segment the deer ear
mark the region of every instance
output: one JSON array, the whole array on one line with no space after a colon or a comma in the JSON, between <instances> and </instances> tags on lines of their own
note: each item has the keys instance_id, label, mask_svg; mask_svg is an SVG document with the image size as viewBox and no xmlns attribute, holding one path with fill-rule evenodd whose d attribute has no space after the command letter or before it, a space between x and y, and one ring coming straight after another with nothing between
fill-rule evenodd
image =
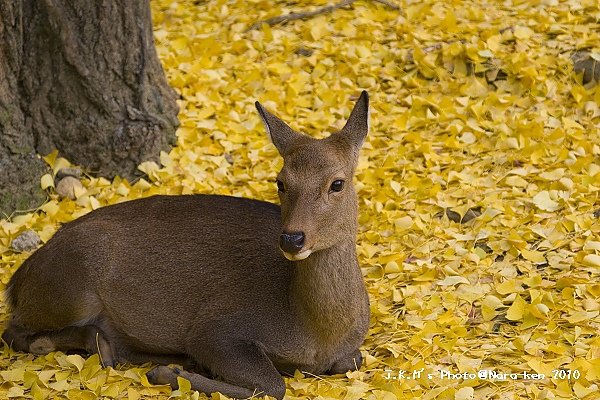
<instances>
[{"instance_id":1,"label":"deer ear","mask_svg":"<svg viewBox=\"0 0 600 400\"><path fill-rule=\"evenodd\" d=\"M351 113L345 125L340 132L342 136L345 136L356 150L360 149L366 136L367 136L369 129L369 97L367 91L362 91L362 92Z\"/></svg>"},{"instance_id":2,"label":"deer ear","mask_svg":"<svg viewBox=\"0 0 600 400\"><path fill-rule=\"evenodd\" d=\"M284 122L276 116L264 109L264 107L257 101L255 105L268 133L271 140L281 155L285 155L293 142L296 141L303 136L292 129Z\"/></svg>"}]
</instances>

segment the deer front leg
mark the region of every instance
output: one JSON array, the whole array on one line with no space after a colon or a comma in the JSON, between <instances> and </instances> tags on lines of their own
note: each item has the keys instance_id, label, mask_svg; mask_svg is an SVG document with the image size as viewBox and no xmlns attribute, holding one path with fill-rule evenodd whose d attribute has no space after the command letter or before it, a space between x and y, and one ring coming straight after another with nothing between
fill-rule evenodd
<instances>
[{"instance_id":1,"label":"deer front leg","mask_svg":"<svg viewBox=\"0 0 600 400\"><path fill-rule=\"evenodd\" d=\"M333 363L328 372L328 374L334 375L337 374L344 374L349 371L354 371L359 369L362 363L362 355L358 349L348 355L342 357Z\"/></svg>"},{"instance_id":2,"label":"deer front leg","mask_svg":"<svg viewBox=\"0 0 600 400\"><path fill-rule=\"evenodd\" d=\"M203 353L196 359L196 363L206 365L212 373L220 377L223 381L212 379L199 374L161 366L150 371L147 375L150 382L156 384L170 384L173 388L177 388L177 376L181 376L189 380L193 389L208 394L219 392L230 397L241 399L257 396L263 396L268 395L281 400L285 393L285 385L281 376L259 344L240 341L232 344L228 343L212 346L210 354Z\"/></svg>"},{"instance_id":3,"label":"deer front leg","mask_svg":"<svg viewBox=\"0 0 600 400\"><path fill-rule=\"evenodd\" d=\"M188 356L176 354L157 354L135 351L131 349L127 349L124 351L120 348L117 361L118 364L139 364L150 363L163 365L174 364L181 365L184 369L189 370L195 369L196 366L193 360Z\"/></svg>"}]
</instances>

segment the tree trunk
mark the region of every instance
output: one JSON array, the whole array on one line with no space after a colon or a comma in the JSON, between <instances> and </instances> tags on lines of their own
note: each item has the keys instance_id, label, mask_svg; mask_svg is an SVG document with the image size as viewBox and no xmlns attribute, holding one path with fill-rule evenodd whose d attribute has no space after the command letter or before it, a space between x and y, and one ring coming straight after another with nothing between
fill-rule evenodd
<instances>
[{"instance_id":1,"label":"tree trunk","mask_svg":"<svg viewBox=\"0 0 600 400\"><path fill-rule=\"evenodd\" d=\"M88 172L110 177L117 175L132 178L136 173L137 165L143 160L154 159L174 141L174 131L178 124L175 92L168 86L154 47L149 0L101 0L91 1L45 0L0 0L0 212L39 205L45 196L39 189L39 178L46 167L35 153L45 155L58 148L60 155L85 168Z\"/></svg>"}]
</instances>

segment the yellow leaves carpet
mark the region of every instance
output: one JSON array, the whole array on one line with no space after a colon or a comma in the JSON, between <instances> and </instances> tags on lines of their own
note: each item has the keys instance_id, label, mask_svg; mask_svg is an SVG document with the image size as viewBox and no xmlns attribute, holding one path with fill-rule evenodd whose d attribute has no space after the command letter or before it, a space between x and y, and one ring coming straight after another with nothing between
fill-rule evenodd
<instances>
[{"instance_id":1,"label":"yellow leaves carpet","mask_svg":"<svg viewBox=\"0 0 600 400\"><path fill-rule=\"evenodd\" d=\"M77 200L57 200L56 195L37 212L0 221L0 290L27 255L11 251L10 241L25 229L34 229L46 242L60 225L100 206L154 194L222 193L276 201L274 177L281 164L260 123L252 102L259 100L295 128L320 137L340 128L361 88L369 91L372 100L371 131L362 153L356 180L360 204L359 256L370 295L372 318L361 370L344 376L318 377L300 374L286 380L288 398L353 399L599 399L600 367L600 107L600 89L573 72L572 54L586 49L593 60L600 60L599 3L591 0L497 1L401 1L401 11L376 1L360 0L351 6L307 20L247 31L248 26L267 18L327 5L326 1L219 0L179 2L152 0L156 45L170 82L182 96L178 145L158 163L146 162L139 167L148 176L135 182L87 178ZM149 386L143 374L150 366L102 370L97 358L55 353L42 357L13 352L4 346L0 355L0 397L65 398L199 398L184 382L179 391ZM54 156L46 158L55 171L69 162ZM6 322L8 309L0 302L0 324Z\"/></svg>"}]
</instances>

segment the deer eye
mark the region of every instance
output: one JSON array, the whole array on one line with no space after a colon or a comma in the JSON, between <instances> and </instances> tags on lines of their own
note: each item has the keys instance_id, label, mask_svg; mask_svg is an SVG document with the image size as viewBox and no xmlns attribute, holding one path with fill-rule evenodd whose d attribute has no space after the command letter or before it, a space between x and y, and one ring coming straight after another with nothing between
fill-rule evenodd
<instances>
[{"instance_id":1,"label":"deer eye","mask_svg":"<svg viewBox=\"0 0 600 400\"><path fill-rule=\"evenodd\" d=\"M282 181L278 179L276 182L278 190L278 191L282 193L285 192L285 187Z\"/></svg>"},{"instance_id":2,"label":"deer eye","mask_svg":"<svg viewBox=\"0 0 600 400\"><path fill-rule=\"evenodd\" d=\"M330 191L333 192L339 192L343 189L344 183L344 181L342 180L336 180L331 184L330 189Z\"/></svg>"}]
</instances>

